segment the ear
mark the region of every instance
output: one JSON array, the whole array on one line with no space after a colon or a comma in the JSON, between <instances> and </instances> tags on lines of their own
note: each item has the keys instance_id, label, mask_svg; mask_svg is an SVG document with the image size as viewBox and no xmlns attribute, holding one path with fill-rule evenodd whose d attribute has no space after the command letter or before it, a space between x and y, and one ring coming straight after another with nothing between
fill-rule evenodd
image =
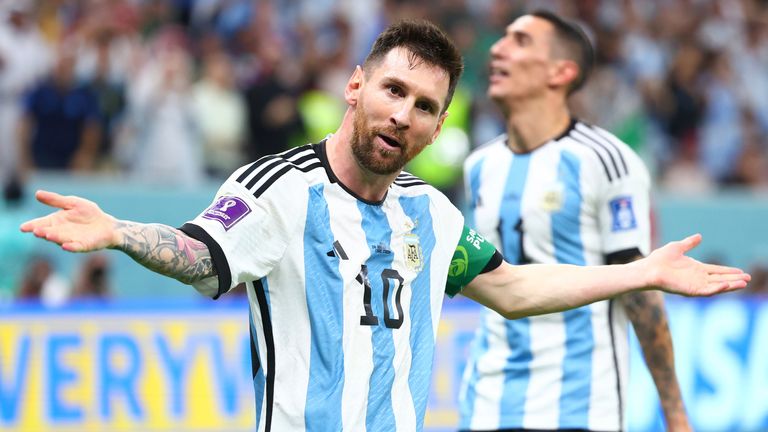
<instances>
[{"instance_id":1,"label":"ear","mask_svg":"<svg viewBox=\"0 0 768 432\"><path fill-rule=\"evenodd\" d=\"M549 79L551 85L558 87L567 87L576 80L579 74L579 66L575 61L569 60L557 60L550 70Z\"/></svg>"},{"instance_id":2,"label":"ear","mask_svg":"<svg viewBox=\"0 0 768 432\"><path fill-rule=\"evenodd\" d=\"M364 73L361 67L357 65L345 88L344 94L346 102L351 106L355 106L358 100L360 91L363 86L364 78Z\"/></svg>"},{"instance_id":3,"label":"ear","mask_svg":"<svg viewBox=\"0 0 768 432\"><path fill-rule=\"evenodd\" d=\"M439 120L435 131L432 136L429 144L431 145L436 139L439 135L442 129L442 127L446 118L447 118L449 114L448 110L441 115Z\"/></svg>"}]
</instances>

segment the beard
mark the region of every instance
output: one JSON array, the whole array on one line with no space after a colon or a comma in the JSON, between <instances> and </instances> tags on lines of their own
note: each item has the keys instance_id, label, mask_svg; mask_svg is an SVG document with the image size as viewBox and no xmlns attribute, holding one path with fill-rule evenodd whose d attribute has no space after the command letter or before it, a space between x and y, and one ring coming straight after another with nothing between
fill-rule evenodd
<instances>
[{"instance_id":1,"label":"beard","mask_svg":"<svg viewBox=\"0 0 768 432\"><path fill-rule=\"evenodd\" d=\"M415 156L409 153L409 146L402 135L393 128L382 128L370 127L363 108L359 106L354 115L353 129L351 140L351 146L353 154L359 164L366 169L376 174L383 175L388 175L400 172L407 163ZM395 138L400 144L399 151L389 151L374 144L374 140L380 133Z\"/></svg>"}]
</instances>

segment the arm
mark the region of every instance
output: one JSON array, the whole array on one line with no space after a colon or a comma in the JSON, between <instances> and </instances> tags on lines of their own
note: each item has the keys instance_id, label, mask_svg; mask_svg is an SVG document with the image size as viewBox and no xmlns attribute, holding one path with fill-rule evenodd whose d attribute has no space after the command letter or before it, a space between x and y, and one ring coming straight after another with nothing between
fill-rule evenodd
<instances>
[{"instance_id":1,"label":"arm","mask_svg":"<svg viewBox=\"0 0 768 432\"><path fill-rule=\"evenodd\" d=\"M644 358L651 374L658 392L667 425L667 431L690 431L691 427L684 406L674 366L674 357L672 339L670 334L664 306L664 299L662 293L658 291L645 291L632 293L622 296L621 301L634 328L643 352Z\"/></svg>"},{"instance_id":2,"label":"arm","mask_svg":"<svg viewBox=\"0 0 768 432\"><path fill-rule=\"evenodd\" d=\"M216 275L209 250L203 243L188 236L179 230L160 224L142 224L118 220L101 210L95 203L78 197L66 196L44 191L38 191L36 197L40 202L61 209L56 212L46 216L26 222L20 227L23 232L32 232L36 236L58 244L65 250L73 252L88 252L107 248L121 250L142 265L153 271L189 284Z\"/></svg>"},{"instance_id":3,"label":"arm","mask_svg":"<svg viewBox=\"0 0 768 432\"><path fill-rule=\"evenodd\" d=\"M652 253L647 257L629 264L585 267L557 264L534 264L522 266L513 266L505 262L491 271L477 275L462 291L464 295L496 311L506 318L511 319L562 311L630 292L656 288L685 296L707 296L744 287L751 277L739 269L702 263L684 255L701 242L701 235L694 235L684 240L670 243Z\"/></svg>"}]
</instances>

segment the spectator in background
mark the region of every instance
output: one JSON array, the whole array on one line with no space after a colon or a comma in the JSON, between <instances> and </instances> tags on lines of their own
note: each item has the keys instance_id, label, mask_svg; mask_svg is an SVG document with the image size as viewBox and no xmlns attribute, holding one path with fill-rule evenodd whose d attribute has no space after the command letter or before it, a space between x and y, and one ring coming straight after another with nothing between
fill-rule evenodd
<instances>
[{"instance_id":1,"label":"spectator in background","mask_svg":"<svg viewBox=\"0 0 768 432\"><path fill-rule=\"evenodd\" d=\"M33 20L30 2L12 1L0 3L0 183L4 182L18 167L19 162L18 151L19 147L17 131L17 127L23 111L23 98L26 93L37 81L47 74L50 68L52 52Z\"/></svg>"},{"instance_id":2,"label":"spectator in background","mask_svg":"<svg viewBox=\"0 0 768 432\"><path fill-rule=\"evenodd\" d=\"M30 260L27 266L18 291L17 300L23 302L39 303L48 307L56 307L64 305L70 299L71 287L65 279L55 272L53 262L49 259L40 255Z\"/></svg>"},{"instance_id":3,"label":"spectator in background","mask_svg":"<svg viewBox=\"0 0 768 432\"><path fill-rule=\"evenodd\" d=\"M246 106L243 98L235 86L234 76L231 61L225 52L221 51L208 55L203 61L203 76L192 88L195 118L201 133L206 173L217 178L224 178L245 162L243 147L246 133Z\"/></svg>"},{"instance_id":4,"label":"spectator in background","mask_svg":"<svg viewBox=\"0 0 768 432\"><path fill-rule=\"evenodd\" d=\"M107 258L104 254L94 254L85 257L74 283L72 295L72 299L81 300L94 300L99 299L103 300L109 298L111 294L111 290L109 282L109 262Z\"/></svg>"},{"instance_id":5,"label":"spectator in background","mask_svg":"<svg viewBox=\"0 0 768 432\"><path fill-rule=\"evenodd\" d=\"M204 176L201 142L191 97L192 65L186 38L180 28L169 26L159 32L152 44L152 49L138 75L129 85L128 96L127 116L117 152L131 177L153 183L163 183L171 185L193 185L203 180Z\"/></svg>"},{"instance_id":6,"label":"spectator in background","mask_svg":"<svg viewBox=\"0 0 768 432\"><path fill-rule=\"evenodd\" d=\"M301 63L283 55L285 47L275 37L263 32L253 32L256 39L252 48L260 59L258 78L245 91L249 137L249 142L246 150L249 160L255 160L264 155L280 152L299 142L304 141L304 124L298 108L298 101L305 84L304 70Z\"/></svg>"},{"instance_id":7,"label":"spectator in background","mask_svg":"<svg viewBox=\"0 0 768 432\"><path fill-rule=\"evenodd\" d=\"M27 98L19 132L19 141L22 147L20 157L23 171L38 169L87 171L92 168L97 154L100 135L98 102L92 88L77 82L74 72L75 59L74 52L66 47L62 47L58 53L53 74L33 88Z\"/></svg>"}]
</instances>

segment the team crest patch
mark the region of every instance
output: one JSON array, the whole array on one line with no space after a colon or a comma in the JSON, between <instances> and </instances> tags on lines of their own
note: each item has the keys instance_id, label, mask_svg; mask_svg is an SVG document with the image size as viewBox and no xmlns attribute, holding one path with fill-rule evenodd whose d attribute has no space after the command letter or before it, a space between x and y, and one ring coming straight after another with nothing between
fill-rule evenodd
<instances>
[{"instance_id":1,"label":"team crest patch","mask_svg":"<svg viewBox=\"0 0 768 432\"><path fill-rule=\"evenodd\" d=\"M418 236L414 234L407 234L404 239L404 251L405 261L408 268L414 271L421 271L423 264L423 255Z\"/></svg>"},{"instance_id":2,"label":"team crest patch","mask_svg":"<svg viewBox=\"0 0 768 432\"><path fill-rule=\"evenodd\" d=\"M232 196L223 196L216 201L213 205L208 208L202 216L204 218L220 222L227 231L252 211L243 199Z\"/></svg>"},{"instance_id":3,"label":"team crest patch","mask_svg":"<svg viewBox=\"0 0 768 432\"><path fill-rule=\"evenodd\" d=\"M616 198L609 203L610 205L612 217L612 232L620 231L624 231L637 228L637 222L634 213L632 202L632 198L628 196L625 196Z\"/></svg>"}]
</instances>

